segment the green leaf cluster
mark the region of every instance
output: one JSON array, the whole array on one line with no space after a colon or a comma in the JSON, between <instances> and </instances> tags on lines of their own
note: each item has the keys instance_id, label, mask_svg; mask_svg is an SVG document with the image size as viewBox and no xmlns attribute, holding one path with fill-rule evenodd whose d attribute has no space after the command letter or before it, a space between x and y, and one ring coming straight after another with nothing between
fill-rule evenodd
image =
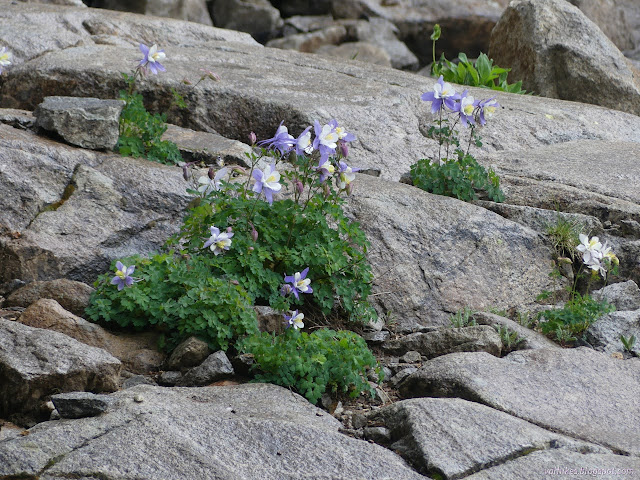
<instances>
[{"instance_id":1,"label":"green leaf cluster","mask_svg":"<svg viewBox=\"0 0 640 480\"><path fill-rule=\"evenodd\" d=\"M187 337L194 335L204 340L215 350L221 349L226 350L239 338L257 332L257 321L250 297L242 286L236 284L231 277L215 277L211 275L210 257L206 255L183 256L167 253L145 258L137 256L122 260L124 265L136 265L134 275L137 280L132 286L119 291L110 283L113 273L109 272L99 277L95 284L96 288L86 312L88 318L94 321L114 322L120 326L140 330L152 328L163 333L165 337L165 347L170 350Z\"/></svg>"},{"instance_id":2,"label":"green leaf cluster","mask_svg":"<svg viewBox=\"0 0 640 480\"><path fill-rule=\"evenodd\" d=\"M175 246L180 245L189 253L201 252L210 226L216 226L222 231L231 226L234 233L232 249L227 253L211 258L211 275L216 276L234 276L257 304L267 304L279 311L289 310L292 306L312 302L326 315L337 309L347 313L350 320L366 322L375 317L375 312L366 300L370 293L373 276L365 255L369 244L359 224L350 221L343 212L343 200L336 197L327 200L320 195L313 195L305 205L288 198L274 201L271 205L249 192L236 196L215 192L189 213L180 232L171 241ZM308 278L312 279L313 295L300 294L297 301L293 296L283 297L279 292L285 276L300 272L309 266ZM251 233L254 228L259 236L254 241Z\"/></svg>"},{"instance_id":3,"label":"green leaf cluster","mask_svg":"<svg viewBox=\"0 0 640 480\"><path fill-rule=\"evenodd\" d=\"M524 94L527 92L522 89L522 80L512 84L507 84L507 77L508 73L511 69L498 67L493 65L493 61L485 54L481 53L474 63L470 63L465 53L459 53L457 64L446 59L443 53L438 62L433 65L433 75L437 77L442 75L444 81L465 85L488 88L494 90L520 94Z\"/></svg>"},{"instance_id":4,"label":"green leaf cluster","mask_svg":"<svg viewBox=\"0 0 640 480\"><path fill-rule=\"evenodd\" d=\"M165 114L152 114L144 107L142 94L120 91L120 99L126 102L120 117L120 134L117 146L119 153L125 156L142 157L152 161L172 165L177 164L183 160L180 152L176 144L167 140L162 140L162 136L167 129Z\"/></svg>"},{"instance_id":5,"label":"green leaf cluster","mask_svg":"<svg viewBox=\"0 0 640 480\"><path fill-rule=\"evenodd\" d=\"M583 295L576 293L571 300L568 301L562 309L541 311L540 316L547 320L539 324L541 329L544 334L549 335L563 342L575 341L577 336L582 335L589 327L594 322L601 316L614 311L616 308L605 300L597 301L587 294Z\"/></svg>"},{"instance_id":6,"label":"green leaf cluster","mask_svg":"<svg viewBox=\"0 0 640 480\"><path fill-rule=\"evenodd\" d=\"M315 404L325 391L349 393L352 398L366 392L374 396L375 390L367 380L367 368L375 368L381 379L383 374L375 358L362 338L350 331L335 331L328 329L317 330L311 333L290 329L282 335L276 336L266 333L247 337L242 343L240 349L254 356L255 363L253 368L259 372L255 377L256 381L273 383L293 389Z\"/></svg>"},{"instance_id":7,"label":"green leaf cluster","mask_svg":"<svg viewBox=\"0 0 640 480\"><path fill-rule=\"evenodd\" d=\"M414 185L428 192L453 197L465 201L477 200L477 191L484 192L489 199L496 202L504 202L504 194L500 188L500 181L498 176L492 169L486 170L471 154L467 154L457 149L458 157L453 159L446 158L439 162L432 162L428 159L422 159L411 166L410 175Z\"/></svg>"}]
</instances>

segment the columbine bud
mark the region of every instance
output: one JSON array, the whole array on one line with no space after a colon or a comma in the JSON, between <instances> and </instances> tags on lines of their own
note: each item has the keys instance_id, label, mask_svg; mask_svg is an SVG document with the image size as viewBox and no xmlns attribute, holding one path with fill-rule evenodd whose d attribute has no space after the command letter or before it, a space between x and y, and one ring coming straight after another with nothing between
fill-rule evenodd
<instances>
[{"instance_id":1,"label":"columbine bud","mask_svg":"<svg viewBox=\"0 0 640 480\"><path fill-rule=\"evenodd\" d=\"M182 168L183 173L183 177L185 181L189 181L189 180L191 177L191 173L187 165L184 165Z\"/></svg>"},{"instance_id":2,"label":"columbine bud","mask_svg":"<svg viewBox=\"0 0 640 480\"><path fill-rule=\"evenodd\" d=\"M254 251L254 247L251 246L247 249L250 251Z\"/></svg>"},{"instance_id":3,"label":"columbine bud","mask_svg":"<svg viewBox=\"0 0 640 480\"><path fill-rule=\"evenodd\" d=\"M216 173L213 167L210 167L207 174L210 180L214 180L215 176L215 172Z\"/></svg>"},{"instance_id":4,"label":"columbine bud","mask_svg":"<svg viewBox=\"0 0 640 480\"><path fill-rule=\"evenodd\" d=\"M340 141L339 144L339 149L341 154L343 158L346 158L348 156L349 150L347 143L343 141Z\"/></svg>"},{"instance_id":5,"label":"columbine bud","mask_svg":"<svg viewBox=\"0 0 640 480\"><path fill-rule=\"evenodd\" d=\"M257 137L255 133L255 132L252 131L249 135L249 139L250 145L255 145L257 141Z\"/></svg>"},{"instance_id":6,"label":"columbine bud","mask_svg":"<svg viewBox=\"0 0 640 480\"><path fill-rule=\"evenodd\" d=\"M295 186L298 193L301 194L302 194L304 187L302 182L298 179L295 182Z\"/></svg>"},{"instance_id":7,"label":"columbine bud","mask_svg":"<svg viewBox=\"0 0 640 480\"><path fill-rule=\"evenodd\" d=\"M239 285L239 282L236 280L230 280L230 283L234 285Z\"/></svg>"},{"instance_id":8,"label":"columbine bud","mask_svg":"<svg viewBox=\"0 0 640 480\"><path fill-rule=\"evenodd\" d=\"M251 238L252 238L254 242L258 240L258 233L256 229L255 229L252 224Z\"/></svg>"},{"instance_id":9,"label":"columbine bud","mask_svg":"<svg viewBox=\"0 0 640 480\"><path fill-rule=\"evenodd\" d=\"M227 226L226 232L228 233L232 233L232 228L230 225L228 228Z\"/></svg>"},{"instance_id":10,"label":"columbine bud","mask_svg":"<svg viewBox=\"0 0 640 480\"><path fill-rule=\"evenodd\" d=\"M285 296L289 295L292 291L292 287L288 284L284 284L281 288L280 292L281 296L287 297Z\"/></svg>"},{"instance_id":11,"label":"columbine bud","mask_svg":"<svg viewBox=\"0 0 640 480\"><path fill-rule=\"evenodd\" d=\"M323 194L325 199L329 197L331 193L329 186L328 187L327 183L324 183L323 186Z\"/></svg>"},{"instance_id":12,"label":"columbine bud","mask_svg":"<svg viewBox=\"0 0 640 480\"><path fill-rule=\"evenodd\" d=\"M351 195L353 191L353 183L349 183L346 187L345 190L347 194L347 195Z\"/></svg>"},{"instance_id":13,"label":"columbine bud","mask_svg":"<svg viewBox=\"0 0 640 480\"><path fill-rule=\"evenodd\" d=\"M182 81L182 83L183 83L187 85L192 85L192 82L186 78L185 77Z\"/></svg>"}]
</instances>

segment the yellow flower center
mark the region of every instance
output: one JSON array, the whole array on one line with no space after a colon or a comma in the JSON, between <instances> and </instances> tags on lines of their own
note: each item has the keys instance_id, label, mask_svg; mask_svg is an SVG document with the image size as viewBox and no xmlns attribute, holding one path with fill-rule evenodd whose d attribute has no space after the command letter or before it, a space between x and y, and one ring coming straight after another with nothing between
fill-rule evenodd
<instances>
[{"instance_id":1,"label":"yellow flower center","mask_svg":"<svg viewBox=\"0 0 640 480\"><path fill-rule=\"evenodd\" d=\"M117 270L119 271L116 272L116 276L124 280L126 277L126 275L124 271Z\"/></svg>"},{"instance_id":2,"label":"yellow flower center","mask_svg":"<svg viewBox=\"0 0 640 480\"><path fill-rule=\"evenodd\" d=\"M468 104L470 105L467 105L463 108L464 114L468 116L472 113L474 108L472 104Z\"/></svg>"}]
</instances>

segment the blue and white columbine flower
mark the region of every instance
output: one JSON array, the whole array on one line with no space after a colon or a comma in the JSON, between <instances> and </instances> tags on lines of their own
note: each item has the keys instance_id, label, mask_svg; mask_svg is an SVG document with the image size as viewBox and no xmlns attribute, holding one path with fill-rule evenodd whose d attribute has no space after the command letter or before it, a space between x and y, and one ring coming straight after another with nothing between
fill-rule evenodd
<instances>
[{"instance_id":1,"label":"blue and white columbine flower","mask_svg":"<svg viewBox=\"0 0 640 480\"><path fill-rule=\"evenodd\" d=\"M314 148L311 139L311 125L304 130L296 140L295 146L295 150L297 155L311 154Z\"/></svg>"},{"instance_id":2,"label":"blue and white columbine flower","mask_svg":"<svg viewBox=\"0 0 640 480\"><path fill-rule=\"evenodd\" d=\"M289 276L285 275L284 281L292 285L291 291L298 300L299 298L298 292L305 293L312 293L313 291L310 285L311 280L306 278L309 268L310 267L306 267L302 272L297 272L293 275Z\"/></svg>"},{"instance_id":3,"label":"blue and white columbine flower","mask_svg":"<svg viewBox=\"0 0 640 480\"><path fill-rule=\"evenodd\" d=\"M303 318L304 320L304 314L296 310L292 311L290 316L286 315L284 317L287 324L286 328L292 327L295 329L300 329L304 328Z\"/></svg>"},{"instance_id":4,"label":"blue and white columbine flower","mask_svg":"<svg viewBox=\"0 0 640 480\"><path fill-rule=\"evenodd\" d=\"M135 270L135 266L131 266L127 267L119 261L116 264L116 275L111 279L111 284L116 285L119 291L126 287L131 286L134 282L134 278L131 276Z\"/></svg>"},{"instance_id":5,"label":"blue and white columbine flower","mask_svg":"<svg viewBox=\"0 0 640 480\"><path fill-rule=\"evenodd\" d=\"M2 47L0 50L0 74L2 73L3 69L3 67L5 67L11 64L11 61L12 55L10 51L8 51L7 47Z\"/></svg>"},{"instance_id":6,"label":"blue and white columbine flower","mask_svg":"<svg viewBox=\"0 0 640 480\"><path fill-rule=\"evenodd\" d=\"M198 182L200 185L197 190L202 194L206 195L214 191L219 191L222 186L222 180L228 173L228 169L225 167L218 171L215 175L213 179L211 179L207 176L203 176L199 177Z\"/></svg>"},{"instance_id":7,"label":"blue and white columbine flower","mask_svg":"<svg viewBox=\"0 0 640 480\"><path fill-rule=\"evenodd\" d=\"M351 142L356 140L356 136L352 134L345 131L345 129L339 126L337 120L333 119L327 124L333 128L339 140L346 142Z\"/></svg>"},{"instance_id":8,"label":"blue and white columbine flower","mask_svg":"<svg viewBox=\"0 0 640 480\"><path fill-rule=\"evenodd\" d=\"M469 95L467 90L465 90L460 97L460 102L456 104L456 108L460 115L460 120L462 125L466 127L470 124L475 125L474 114L475 109L478 104L475 100L473 96Z\"/></svg>"},{"instance_id":9,"label":"blue and white columbine flower","mask_svg":"<svg viewBox=\"0 0 640 480\"><path fill-rule=\"evenodd\" d=\"M230 232L226 232L220 233L220 230L216 226L211 226L210 229L211 237L207 240L203 246L203 248L209 247L213 252L216 256L221 253L225 250L229 250L231 243L232 243L231 238L234 234Z\"/></svg>"},{"instance_id":10,"label":"blue and white columbine flower","mask_svg":"<svg viewBox=\"0 0 640 480\"><path fill-rule=\"evenodd\" d=\"M289 134L286 126L281 122L275 134L272 138L258 142L258 146L259 145L278 150L282 155L291 150L296 143L296 141L293 136Z\"/></svg>"},{"instance_id":11,"label":"blue and white columbine flower","mask_svg":"<svg viewBox=\"0 0 640 480\"><path fill-rule=\"evenodd\" d=\"M331 155L335 154L336 149L339 138L334 126L330 124L325 125L321 127L319 122L316 119L314 126L315 138L313 142L313 148L320 151L321 159L326 160Z\"/></svg>"},{"instance_id":12,"label":"blue and white columbine flower","mask_svg":"<svg viewBox=\"0 0 640 480\"><path fill-rule=\"evenodd\" d=\"M456 92L453 86L449 83L443 81L443 76L440 76L435 85L433 91L422 94L421 99L424 101L428 101L432 102L431 110L434 114L443 108L443 104L451 110L456 112L456 105L455 101L461 97Z\"/></svg>"},{"instance_id":13,"label":"blue and white columbine flower","mask_svg":"<svg viewBox=\"0 0 640 480\"><path fill-rule=\"evenodd\" d=\"M480 125L486 125L486 119L491 117L500 106L494 97L487 100L481 101L478 105L480 110L479 115L479 119Z\"/></svg>"},{"instance_id":14,"label":"blue and white columbine flower","mask_svg":"<svg viewBox=\"0 0 640 480\"><path fill-rule=\"evenodd\" d=\"M321 183L323 182L335 172L335 168L329 159L322 160L321 158L318 167L315 168L321 174L319 179Z\"/></svg>"},{"instance_id":15,"label":"blue and white columbine flower","mask_svg":"<svg viewBox=\"0 0 640 480\"><path fill-rule=\"evenodd\" d=\"M275 168L275 163L266 168L264 172L257 168L253 171L253 176L256 182L252 190L257 193L263 192L269 204L273 204L273 192L279 192L283 186L279 183L280 177L280 173Z\"/></svg>"},{"instance_id":16,"label":"blue and white columbine flower","mask_svg":"<svg viewBox=\"0 0 640 480\"><path fill-rule=\"evenodd\" d=\"M140 62L139 67L146 71L147 67L154 74L158 74L159 71L166 71L165 67L159 62L167 57L166 56L163 50L159 50L156 44L152 45L150 48L143 44L140 44L140 49L144 56L144 57Z\"/></svg>"},{"instance_id":17,"label":"blue and white columbine flower","mask_svg":"<svg viewBox=\"0 0 640 480\"><path fill-rule=\"evenodd\" d=\"M345 189L355 178L355 172L359 171L359 168L353 168L348 166L344 161L340 161L339 164L337 185L340 190Z\"/></svg>"}]
</instances>

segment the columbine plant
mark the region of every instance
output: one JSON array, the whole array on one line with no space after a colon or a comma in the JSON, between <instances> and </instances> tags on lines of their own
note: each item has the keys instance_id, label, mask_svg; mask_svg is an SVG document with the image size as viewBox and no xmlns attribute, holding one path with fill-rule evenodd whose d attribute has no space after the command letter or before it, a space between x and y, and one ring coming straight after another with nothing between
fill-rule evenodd
<instances>
[{"instance_id":1,"label":"columbine plant","mask_svg":"<svg viewBox=\"0 0 640 480\"><path fill-rule=\"evenodd\" d=\"M483 146L475 129L484 125L500 106L494 98L478 101L466 90L459 94L454 87L440 76L432 91L424 93L421 97L423 101L431 102L431 113L438 116L435 125L428 130L428 137L438 140L438 153L436 158L420 160L411 167L411 175L414 185L432 193L455 197L462 200L469 201L477 198L476 191L484 191L489 199L498 202L504 201L504 195L499 186L499 178L493 170L482 167L470 153L472 143L478 147ZM459 125L469 129L469 136L466 149L461 146L456 127Z\"/></svg>"},{"instance_id":2,"label":"columbine plant","mask_svg":"<svg viewBox=\"0 0 640 480\"><path fill-rule=\"evenodd\" d=\"M172 142L161 139L166 130L166 114L150 114L143 105L143 97L136 90L136 85L138 81L149 75L156 75L167 70L163 63L167 58L166 53L155 44L150 47L141 43L139 47L143 57L138 63L132 74L122 74L127 86L127 90L121 90L118 97L125 102L120 119L120 134L117 149L123 155L139 157L171 165L183 163L183 159L177 146ZM204 73L195 85L186 79L182 82L194 88L201 82L207 79L216 81L220 78L214 73L207 70L201 69ZM172 104L180 108L187 108L183 97L172 87Z\"/></svg>"},{"instance_id":3,"label":"columbine plant","mask_svg":"<svg viewBox=\"0 0 640 480\"><path fill-rule=\"evenodd\" d=\"M296 137L281 122L272 138L258 142L254 133L250 137L255 152L248 156L250 168L224 167L217 171L210 169L206 177L202 175L189 191L200 198L200 203L187 218L180 235L173 239L172 245L182 246L189 255L200 253L205 246L202 229L222 225L233 229L234 235L232 249L219 248L227 254L211 264L214 275L233 275L258 303L266 303L283 312L291 311L291 305L301 305L305 302L300 293L313 294L312 301L326 315L337 305L354 319L366 319L375 315L365 300L370 291L371 271L365 260L366 240L359 227L345 218L342 209L342 194L351 192L357 169L347 165L348 143L356 138L333 120L323 126L318 122L306 128ZM185 165L185 178L194 181L190 169L194 165ZM213 236L205 245L214 249L218 238ZM310 285L311 277L315 279L313 289Z\"/></svg>"},{"instance_id":4,"label":"columbine plant","mask_svg":"<svg viewBox=\"0 0 640 480\"><path fill-rule=\"evenodd\" d=\"M566 344L572 343L589 328L589 326L601 316L616 309L605 300L597 301L589 295L591 282L600 275L606 284L609 273L615 273L619 264L619 260L610 247L600 242L599 238L595 236L591 238L581 233L579 237L580 244L575 247L583 262L574 276L574 281L569 291L570 299L562 309L540 312L546 321L540 324L543 333L550 335L560 342ZM585 294L581 296L578 292L577 282L583 276L582 271L585 267L591 272L589 276Z\"/></svg>"}]
</instances>

